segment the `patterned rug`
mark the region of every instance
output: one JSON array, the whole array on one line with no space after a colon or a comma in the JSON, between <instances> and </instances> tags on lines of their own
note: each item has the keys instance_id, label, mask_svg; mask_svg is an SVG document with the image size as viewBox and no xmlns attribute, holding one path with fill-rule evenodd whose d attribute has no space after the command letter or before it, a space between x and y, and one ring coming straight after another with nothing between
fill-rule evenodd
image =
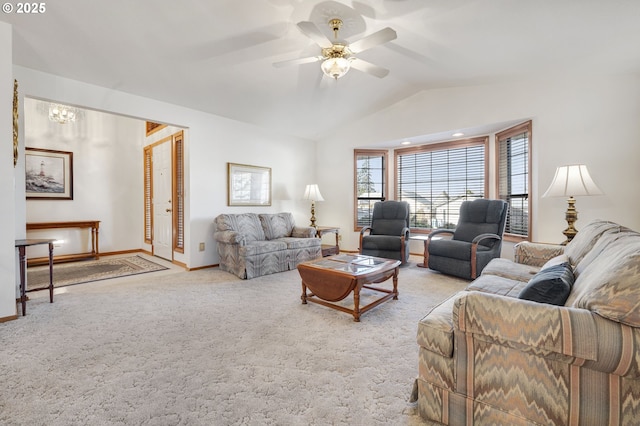
<instances>
[{"instance_id":1,"label":"patterned rug","mask_svg":"<svg viewBox=\"0 0 640 426\"><path fill-rule=\"evenodd\" d=\"M93 261L87 261L59 264L54 264L53 273L54 287L60 287L139 274L169 269L163 266L136 255L134 256L101 260ZM49 270L48 266L39 266L27 268L27 291L39 289L49 286Z\"/></svg>"}]
</instances>

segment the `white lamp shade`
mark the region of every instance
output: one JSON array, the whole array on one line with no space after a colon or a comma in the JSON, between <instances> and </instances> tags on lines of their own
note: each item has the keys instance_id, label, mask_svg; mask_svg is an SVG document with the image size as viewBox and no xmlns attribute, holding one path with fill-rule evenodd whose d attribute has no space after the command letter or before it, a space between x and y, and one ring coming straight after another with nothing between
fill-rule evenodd
<instances>
[{"instance_id":1,"label":"white lamp shade","mask_svg":"<svg viewBox=\"0 0 640 426\"><path fill-rule=\"evenodd\" d=\"M567 197L591 195L599 195L603 194L591 177L585 165L565 165L557 168L553 181L542 197L546 197L563 196Z\"/></svg>"},{"instance_id":2,"label":"white lamp shade","mask_svg":"<svg viewBox=\"0 0 640 426\"><path fill-rule=\"evenodd\" d=\"M318 201L324 201L324 199L321 194L319 190L319 188L317 184L307 184L303 198L303 199L307 200Z\"/></svg>"}]
</instances>

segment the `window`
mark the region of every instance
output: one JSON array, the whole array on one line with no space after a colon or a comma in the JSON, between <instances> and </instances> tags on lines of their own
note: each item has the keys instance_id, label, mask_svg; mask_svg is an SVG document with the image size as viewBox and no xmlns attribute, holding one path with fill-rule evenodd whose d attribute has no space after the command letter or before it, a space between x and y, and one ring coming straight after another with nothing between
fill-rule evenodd
<instances>
[{"instance_id":1,"label":"window","mask_svg":"<svg viewBox=\"0 0 640 426\"><path fill-rule=\"evenodd\" d=\"M181 131L173 136L173 198L174 202L173 219L173 249L177 252L184 253L184 211L185 207L184 192L184 182L185 178L184 167L184 145L183 132Z\"/></svg>"},{"instance_id":2,"label":"window","mask_svg":"<svg viewBox=\"0 0 640 426\"><path fill-rule=\"evenodd\" d=\"M509 212L506 225L505 234L525 239L531 235L531 224L530 220L531 202L529 195L530 181L531 177L529 172L530 168L531 120L499 133L495 135L497 157L497 189L498 197L509 203Z\"/></svg>"},{"instance_id":3,"label":"window","mask_svg":"<svg viewBox=\"0 0 640 426\"><path fill-rule=\"evenodd\" d=\"M484 197L487 192L487 173L488 167L486 154L488 141L488 137L480 137L466 140L399 149L395 151L396 199L409 202L411 214L410 219L410 227L415 230L429 230L439 228L453 228L457 225L461 201Z\"/></svg>"},{"instance_id":4,"label":"window","mask_svg":"<svg viewBox=\"0 0 640 426\"><path fill-rule=\"evenodd\" d=\"M152 151L151 146L145 147L143 156L144 160L144 242L147 244L152 244L153 235L152 228L152 216L153 212L152 199Z\"/></svg>"},{"instance_id":5,"label":"window","mask_svg":"<svg viewBox=\"0 0 640 426\"><path fill-rule=\"evenodd\" d=\"M373 207L376 202L385 200L387 196L388 185L387 182L387 151L383 150L354 150L355 163L355 208L356 212L355 217L355 229L358 230L371 224L371 218L373 211Z\"/></svg>"}]
</instances>

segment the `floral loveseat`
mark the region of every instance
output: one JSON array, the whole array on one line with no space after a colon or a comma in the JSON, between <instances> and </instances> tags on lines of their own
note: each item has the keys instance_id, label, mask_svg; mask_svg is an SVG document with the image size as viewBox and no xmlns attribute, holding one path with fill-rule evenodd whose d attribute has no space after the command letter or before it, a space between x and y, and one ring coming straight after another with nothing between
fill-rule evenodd
<instances>
[{"instance_id":1,"label":"floral loveseat","mask_svg":"<svg viewBox=\"0 0 640 426\"><path fill-rule=\"evenodd\" d=\"M300 262L321 257L321 241L316 236L316 230L312 227L296 227L291 213L263 214L243 213L241 214L221 214L215 218L216 231L214 235L220 260L220 269L234 274L243 279L249 279L259 276L295 269Z\"/></svg>"},{"instance_id":2,"label":"floral loveseat","mask_svg":"<svg viewBox=\"0 0 640 426\"><path fill-rule=\"evenodd\" d=\"M640 425L640 234L614 223L598 220L587 224L567 246L521 243L516 246L516 263L505 259L493 259L479 277L465 289L434 309L418 323L419 373L414 392L420 415L436 424L459 425ZM530 300L528 291L557 268L565 268L564 272L545 284L538 296L548 296L563 287L565 294L553 304Z\"/></svg>"}]
</instances>

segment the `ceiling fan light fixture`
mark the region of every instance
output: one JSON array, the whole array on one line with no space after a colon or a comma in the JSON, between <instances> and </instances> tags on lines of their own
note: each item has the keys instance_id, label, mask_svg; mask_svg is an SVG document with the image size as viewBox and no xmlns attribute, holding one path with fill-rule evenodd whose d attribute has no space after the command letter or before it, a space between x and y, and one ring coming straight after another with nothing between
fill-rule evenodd
<instances>
[{"instance_id":1,"label":"ceiling fan light fixture","mask_svg":"<svg viewBox=\"0 0 640 426\"><path fill-rule=\"evenodd\" d=\"M351 64L349 60L343 57L336 57L334 58L329 58L323 61L321 65L321 68L324 74L332 78L337 79L345 75L349 70Z\"/></svg>"}]
</instances>

